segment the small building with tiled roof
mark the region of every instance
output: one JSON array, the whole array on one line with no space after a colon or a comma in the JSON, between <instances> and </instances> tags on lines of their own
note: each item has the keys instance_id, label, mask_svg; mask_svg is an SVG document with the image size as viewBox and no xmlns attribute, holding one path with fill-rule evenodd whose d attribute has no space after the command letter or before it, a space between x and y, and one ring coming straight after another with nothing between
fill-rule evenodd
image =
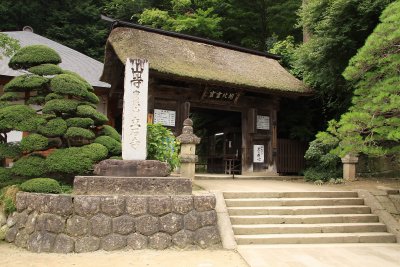
<instances>
[{"instance_id":1,"label":"small building with tiled roof","mask_svg":"<svg viewBox=\"0 0 400 267\"><path fill-rule=\"evenodd\" d=\"M295 172L300 171L302 163L293 168L280 169L285 163L282 157L283 153L290 156L290 151L283 152L277 134L277 116L280 100L285 97L294 97L311 95L312 91L279 64L278 56L228 44L188 35L150 28L145 26L118 21L113 21L113 28L107 40L104 67L101 80L111 85L108 113L113 125L119 128L122 120L122 104L125 64L127 58L148 59L150 71L148 110L148 120L158 122L168 127L178 136L181 131L183 122L189 115L194 121L194 126L201 136L202 141L199 147L199 166L208 172L252 174L271 174ZM297 160L303 161L301 153Z\"/></svg>"}]
</instances>

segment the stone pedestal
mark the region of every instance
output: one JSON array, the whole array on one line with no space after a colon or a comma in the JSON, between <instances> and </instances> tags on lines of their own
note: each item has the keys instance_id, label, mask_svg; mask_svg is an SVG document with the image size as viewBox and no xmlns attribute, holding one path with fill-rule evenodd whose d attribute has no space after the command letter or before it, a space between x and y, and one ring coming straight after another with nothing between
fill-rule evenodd
<instances>
[{"instance_id":1,"label":"stone pedestal","mask_svg":"<svg viewBox=\"0 0 400 267\"><path fill-rule=\"evenodd\" d=\"M108 159L102 161L95 165L94 170L94 174L100 176L130 177L163 177L168 176L170 172L170 168L168 163L155 160L120 160Z\"/></svg>"},{"instance_id":2,"label":"stone pedestal","mask_svg":"<svg viewBox=\"0 0 400 267\"><path fill-rule=\"evenodd\" d=\"M184 125L181 135L176 138L181 144L181 149L180 158L181 168L180 166L181 177L189 178L194 180L195 174L195 164L197 160L197 155L196 157L195 152L196 144L200 144L200 138L193 134L193 124L192 120L188 118L184 121L183 125Z\"/></svg>"},{"instance_id":3,"label":"stone pedestal","mask_svg":"<svg viewBox=\"0 0 400 267\"><path fill-rule=\"evenodd\" d=\"M346 156L341 159L341 160L343 164L343 179L348 180L354 180L356 177L356 165L358 162L358 157L350 155L346 155Z\"/></svg>"}]
</instances>

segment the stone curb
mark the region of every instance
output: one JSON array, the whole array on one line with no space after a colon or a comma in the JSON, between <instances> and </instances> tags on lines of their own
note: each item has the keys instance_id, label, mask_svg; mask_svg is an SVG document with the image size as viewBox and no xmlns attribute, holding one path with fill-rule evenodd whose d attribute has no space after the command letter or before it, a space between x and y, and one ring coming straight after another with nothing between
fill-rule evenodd
<instances>
[{"instance_id":1,"label":"stone curb","mask_svg":"<svg viewBox=\"0 0 400 267\"><path fill-rule=\"evenodd\" d=\"M388 212L385 209L376 198L376 197L366 190L358 189L359 190L354 190L358 193L359 197L363 198L365 202L365 205L369 206L371 209L372 213L373 213L379 216L380 221L384 223L387 227L388 232L393 233L396 237L397 243L400 243L400 223L398 223L394 217Z\"/></svg>"},{"instance_id":2,"label":"stone curb","mask_svg":"<svg viewBox=\"0 0 400 267\"><path fill-rule=\"evenodd\" d=\"M216 199L216 205L215 209L217 213L218 221L218 228L220 233L222 244L224 249L235 250L237 249L237 244L235 239L233 230L228 212L225 202L225 200L221 191L210 191L215 195Z\"/></svg>"}]
</instances>

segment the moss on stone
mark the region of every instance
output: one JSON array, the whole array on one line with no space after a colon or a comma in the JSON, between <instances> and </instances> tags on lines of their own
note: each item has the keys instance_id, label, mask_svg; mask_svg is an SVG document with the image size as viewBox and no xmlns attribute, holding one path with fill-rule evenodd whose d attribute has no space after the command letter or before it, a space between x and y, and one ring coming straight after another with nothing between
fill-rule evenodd
<instances>
[{"instance_id":1,"label":"moss on stone","mask_svg":"<svg viewBox=\"0 0 400 267\"><path fill-rule=\"evenodd\" d=\"M48 146L48 138L40 134L39 134L34 133L27 136L23 137L20 144L20 148L24 151L29 153L33 151L45 150Z\"/></svg>"},{"instance_id":2,"label":"moss on stone","mask_svg":"<svg viewBox=\"0 0 400 267\"><path fill-rule=\"evenodd\" d=\"M50 120L44 124L38 126L38 132L42 134L47 137L54 137L61 136L65 133L67 129L67 125L66 121L61 118L56 118Z\"/></svg>"},{"instance_id":3,"label":"moss on stone","mask_svg":"<svg viewBox=\"0 0 400 267\"><path fill-rule=\"evenodd\" d=\"M69 99L54 99L49 101L44 105L43 109L43 113L71 113L75 112L78 106L79 102L75 100Z\"/></svg>"},{"instance_id":4,"label":"moss on stone","mask_svg":"<svg viewBox=\"0 0 400 267\"><path fill-rule=\"evenodd\" d=\"M69 138L81 138L90 140L95 138L95 134L90 130L84 128L76 127L72 127L68 128L64 136L64 137Z\"/></svg>"},{"instance_id":5,"label":"moss on stone","mask_svg":"<svg viewBox=\"0 0 400 267\"><path fill-rule=\"evenodd\" d=\"M88 117L94 120L96 126L97 125L101 125L108 121L108 118L103 114L99 112L92 107L88 105L81 105L77 107L77 115L81 117Z\"/></svg>"},{"instance_id":6,"label":"moss on stone","mask_svg":"<svg viewBox=\"0 0 400 267\"><path fill-rule=\"evenodd\" d=\"M89 128L94 125L94 121L90 118L70 118L66 120L66 122L68 127L74 127L87 128L85 129Z\"/></svg>"},{"instance_id":7,"label":"moss on stone","mask_svg":"<svg viewBox=\"0 0 400 267\"><path fill-rule=\"evenodd\" d=\"M63 73L63 69L58 66L53 64L44 64L36 66L35 66L28 69L28 71L34 74L43 76L50 75L55 75Z\"/></svg>"},{"instance_id":8,"label":"moss on stone","mask_svg":"<svg viewBox=\"0 0 400 267\"><path fill-rule=\"evenodd\" d=\"M17 51L15 55L11 58L9 63L9 67L13 69L27 69L31 67L40 65L48 63L53 64L57 64L61 63L61 58L56 51L46 46L42 45L33 45L24 47Z\"/></svg>"},{"instance_id":9,"label":"moss on stone","mask_svg":"<svg viewBox=\"0 0 400 267\"><path fill-rule=\"evenodd\" d=\"M17 76L4 86L4 92L23 91L36 90L41 88L45 86L48 83L49 79L41 76L29 74L18 76Z\"/></svg>"}]
</instances>

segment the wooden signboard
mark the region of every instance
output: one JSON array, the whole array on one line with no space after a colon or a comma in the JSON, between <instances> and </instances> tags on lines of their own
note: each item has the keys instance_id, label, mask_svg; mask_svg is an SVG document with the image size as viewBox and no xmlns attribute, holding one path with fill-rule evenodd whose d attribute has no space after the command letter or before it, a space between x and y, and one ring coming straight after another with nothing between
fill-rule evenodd
<instances>
[{"instance_id":1,"label":"wooden signboard","mask_svg":"<svg viewBox=\"0 0 400 267\"><path fill-rule=\"evenodd\" d=\"M264 163L264 145L254 145L253 148L254 146L253 154L254 152L253 158L253 162L256 163Z\"/></svg>"},{"instance_id":2,"label":"wooden signboard","mask_svg":"<svg viewBox=\"0 0 400 267\"><path fill-rule=\"evenodd\" d=\"M270 128L270 118L269 116L265 116L257 115L257 121L256 125L257 129L264 130L269 130Z\"/></svg>"}]
</instances>

